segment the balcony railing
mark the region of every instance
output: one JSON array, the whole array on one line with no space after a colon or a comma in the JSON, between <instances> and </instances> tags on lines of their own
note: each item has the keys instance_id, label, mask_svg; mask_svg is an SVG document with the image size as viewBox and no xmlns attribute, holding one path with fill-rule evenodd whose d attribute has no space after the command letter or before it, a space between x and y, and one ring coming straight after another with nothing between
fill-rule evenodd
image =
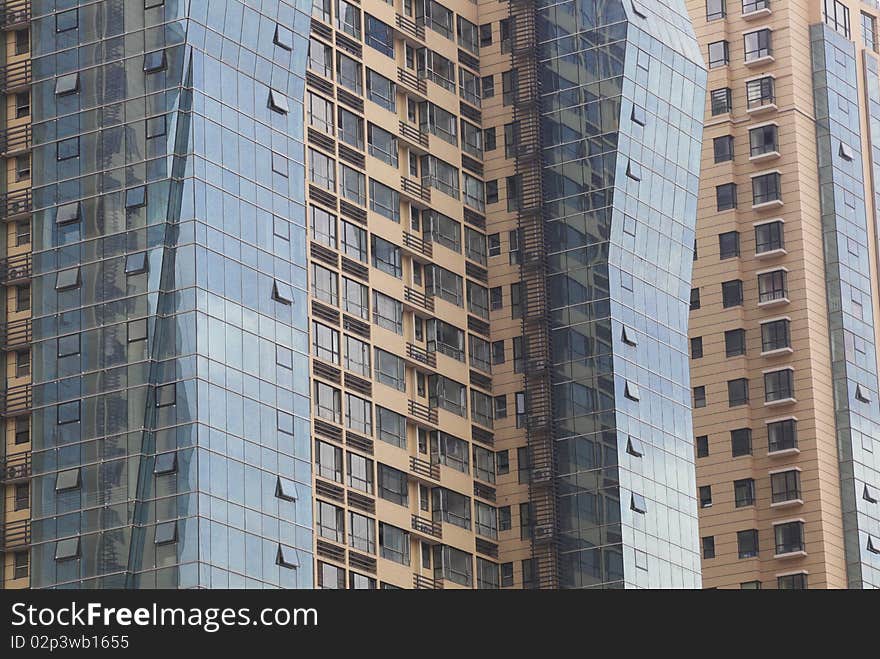
<instances>
[{"instance_id":1,"label":"balcony railing","mask_svg":"<svg viewBox=\"0 0 880 659\"><path fill-rule=\"evenodd\" d=\"M17 520L19 521L6 522L2 527L2 536L0 536L0 553L19 550L27 548L30 544L31 540L31 535L30 520Z\"/></svg>"},{"instance_id":2,"label":"balcony railing","mask_svg":"<svg viewBox=\"0 0 880 659\"><path fill-rule=\"evenodd\" d=\"M11 128L7 130L0 131L0 154L9 157L28 151L31 146L32 135L31 124Z\"/></svg>"},{"instance_id":3,"label":"balcony railing","mask_svg":"<svg viewBox=\"0 0 880 659\"><path fill-rule=\"evenodd\" d=\"M31 342L32 338L32 324L30 319L24 319L0 324L0 349L5 350L13 350L25 346Z\"/></svg>"},{"instance_id":4,"label":"balcony railing","mask_svg":"<svg viewBox=\"0 0 880 659\"><path fill-rule=\"evenodd\" d=\"M440 480L440 471L439 464L433 464L415 456L410 456L410 471L418 476L434 480Z\"/></svg>"},{"instance_id":5,"label":"balcony railing","mask_svg":"<svg viewBox=\"0 0 880 659\"><path fill-rule=\"evenodd\" d=\"M398 31L402 34L423 42L425 38L425 29L424 25L417 23L413 20L405 16L398 13L395 17L395 25Z\"/></svg>"},{"instance_id":6,"label":"balcony railing","mask_svg":"<svg viewBox=\"0 0 880 659\"><path fill-rule=\"evenodd\" d=\"M408 304L433 313L434 311L434 301L432 297L428 297L423 293L409 286L405 286L404 293L404 302Z\"/></svg>"},{"instance_id":7,"label":"balcony railing","mask_svg":"<svg viewBox=\"0 0 880 659\"><path fill-rule=\"evenodd\" d=\"M423 349L416 345L411 343L407 343L406 356L411 361L432 368L436 368L436 354Z\"/></svg>"},{"instance_id":8,"label":"balcony railing","mask_svg":"<svg viewBox=\"0 0 880 659\"><path fill-rule=\"evenodd\" d=\"M26 413L31 409L32 403L32 389L31 384L23 384L10 387L4 391L0 392L0 416L17 416Z\"/></svg>"},{"instance_id":9,"label":"balcony railing","mask_svg":"<svg viewBox=\"0 0 880 659\"><path fill-rule=\"evenodd\" d=\"M423 535L427 535L438 539L442 539L442 528L440 523L427 518L422 517L412 513L411 525L413 530Z\"/></svg>"},{"instance_id":10,"label":"balcony railing","mask_svg":"<svg viewBox=\"0 0 880 659\"><path fill-rule=\"evenodd\" d=\"M25 88L31 83L31 60L29 59L0 68L0 91L7 93Z\"/></svg>"},{"instance_id":11,"label":"balcony railing","mask_svg":"<svg viewBox=\"0 0 880 659\"><path fill-rule=\"evenodd\" d=\"M13 256L0 260L0 283L6 285L14 283L20 283L28 281L31 277L32 271L32 261L30 252Z\"/></svg>"},{"instance_id":12,"label":"balcony railing","mask_svg":"<svg viewBox=\"0 0 880 659\"><path fill-rule=\"evenodd\" d=\"M435 579L418 574L413 574L413 589L425 589L438 590L443 588L442 581L435 580Z\"/></svg>"},{"instance_id":13,"label":"balcony railing","mask_svg":"<svg viewBox=\"0 0 880 659\"><path fill-rule=\"evenodd\" d=\"M428 134L400 119L399 124L399 135L402 139L410 144L422 148L419 150L427 150L429 145L429 139Z\"/></svg>"},{"instance_id":14,"label":"balcony railing","mask_svg":"<svg viewBox=\"0 0 880 659\"><path fill-rule=\"evenodd\" d=\"M414 92L418 96L422 98L427 98L427 84L426 80L401 67L398 67L398 82L402 84L407 91Z\"/></svg>"},{"instance_id":15,"label":"balcony railing","mask_svg":"<svg viewBox=\"0 0 880 659\"><path fill-rule=\"evenodd\" d=\"M31 13L31 4L30 0L15 0L0 4L0 29L7 30L17 28L26 24L30 21Z\"/></svg>"},{"instance_id":16,"label":"balcony railing","mask_svg":"<svg viewBox=\"0 0 880 659\"><path fill-rule=\"evenodd\" d=\"M0 469L0 481L7 484L25 480L31 477L32 471L31 452L24 452L7 456L2 465L2 469Z\"/></svg>"},{"instance_id":17,"label":"balcony railing","mask_svg":"<svg viewBox=\"0 0 880 659\"><path fill-rule=\"evenodd\" d=\"M30 213L32 209L32 197L30 188L22 190L8 193L0 195L0 220L7 221L18 219Z\"/></svg>"},{"instance_id":18,"label":"balcony railing","mask_svg":"<svg viewBox=\"0 0 880 659\"><path fill-rule=\"evenodd\" d=\"M402 239L404 250L422 260L430 261L433 257L433 245L416 234L408 231L403 231L403 241Z\"/></svg>"},{"instance_id":19,"label":"balcony railing","mask_svg":"<svg viewBox=\"0 0 880 659\"><path fill-rule=\"evenodd\" d=\"M420 182L409 178L405 176L401 176L401 192L409 199L419 202L426 207L431 203L431 189Z\"/></svg>"},{"instance_id":20,"label":"balcony railing","mask_svg":"<svg viewBox=\"0 0 880 659\"><path fill-rule=\"evenodd\" d=\"M437 410L414 400L408 400L408 413L412 416L422 420L430 424L436 425L438 420Z\"/></svg>"}]
</instances>

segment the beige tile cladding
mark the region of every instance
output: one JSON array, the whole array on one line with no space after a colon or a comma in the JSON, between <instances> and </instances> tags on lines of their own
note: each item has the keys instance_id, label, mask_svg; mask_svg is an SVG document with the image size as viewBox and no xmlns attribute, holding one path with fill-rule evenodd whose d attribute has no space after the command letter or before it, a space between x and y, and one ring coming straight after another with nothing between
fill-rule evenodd
<instances>
[{"instance_id":1,"label":"beige tile cladding","mask_svg":"<svg viewBox=\"0 0 880 659\"><path fill-rule=\"evenodd\" d=\"M761 581L761 588L776 589L778 575L806 571L809 588L846 588L838 465L833 408L812 88L809 26L822 20L821 0L770 1L770 11L755 17L744 17L740 0L727 0L727 16L707 22L706 0L689 0L688 5L705 58L709 42L729 41L730 65L709 69L709 91L729 86L732 91L732 112L713 116L707 104L697 228L698 259L694 263L694 286L701 290L701 308L691 312L689 336L703 338L703 358L692 360L692 386L706 386L707 406L694 411L694 436L708 435L709 457L697 458L697 486L712 486L712 506L700 510L701 537L714 536L716 557L702 559L704 587L737 588L744 582ZM806 556L774 559L773 523L794 519L804 520ZM795 404L764 406L763 371L783 366L794 368ZM796 417L799 453L768 457L766 421L790 416ZM771 507L770 471L800 468L802 506ZM750 176L772 170L780 171L783 206L763 210L752 210ZM783 219L786 253L770 258L755 258L754 222ZM792 353L761 357L761 321L790 317ZM787 268L787 304L758 307L757 273L781 267ZM758 162L749 160L749 128L771 122L778 124L778 157ZM746 81L765 75L775 76L776 108L758 115L747 112ZM743 34L766 26L772 29L772 61L750 66L744 62ZM858 52L863 48L860 11L877 18L877 10L867 4L848 0L851 30ZM759 530L759 557L738 559L736 532L749 529ZM738 209L721 212L716 211L715 187L732 181L738 185ZM735 508L732 482L753 477L756 491L756 505ZM749 405L729 408L726 382L738 378L749 378ZM725 357L724 331L737 328L746 329L746 356ZM732 458L730 430L751 427L753 454ZM743 281L744 304L723 309L720 284L737 278ZM719 259L719 233L740 231L740 257ZM734 137L734 160L715 164L712 139L726 134ZM877 316L877 255L874 250L871 260L875 320ZM868 218L873 216L872 194L866 194ZM864 134L864 100L859 94ZM876 236L870 235L869 244L876 251Z\"/></svg>"}]
</instances>

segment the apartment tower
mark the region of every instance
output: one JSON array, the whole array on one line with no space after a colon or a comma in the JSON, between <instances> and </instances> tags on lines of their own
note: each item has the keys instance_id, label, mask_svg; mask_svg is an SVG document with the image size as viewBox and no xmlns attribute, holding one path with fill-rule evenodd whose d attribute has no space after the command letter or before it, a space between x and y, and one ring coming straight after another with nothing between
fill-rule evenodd
<instances>
[{"instance_id":1,"label":"apartment tower","mask_svg":"<svg viewBox=\"0 0 880 659\"><path fill-rule=\"evenodd\" d=\"M708 69L708 89L689 331L703 578L705 587L760 589L869 588L880 586L880 421L876 341L878 329L878 199L875 186L880 178L880 61L878 57L878 3L835 0L689 0L688 6Z\"/></svg>"},{"instance_id":2,"label":"apartment tower","mask_svg":"<svg viewBox=\"0 0 880 659\"><path fill-rule=\"evenodd\" d=\"M536 588L701 587L687 336L706 72L683 2L622 0L538 3L533 0L316 0L312 3L148 0L88 2L10 2L3 5L6 185L3 196L5 321L3 581L5 587L250 588Z\"/></svg>"}]
</instances>

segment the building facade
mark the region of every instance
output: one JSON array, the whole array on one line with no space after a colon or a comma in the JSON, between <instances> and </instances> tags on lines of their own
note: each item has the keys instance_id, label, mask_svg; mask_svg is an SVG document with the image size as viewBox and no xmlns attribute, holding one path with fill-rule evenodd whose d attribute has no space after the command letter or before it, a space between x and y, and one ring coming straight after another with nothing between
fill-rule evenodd
<instances>
[{"instance_id":1,"label":"building facade","mask_svg":"<svg viewBox=\"0 0 880 659\"><path fill-rule=\"evenodd\" d=\"M4 587L564 588L701 586L686 339L706 73L683 2L585 1L559 3L316 0L312 2L89 2L11 2L4 4L6 129L4 356L6 360L3 541Z\"/></svg>"},{"instance_id":2,"label":"building facade","mask_svg":"<svg viewBox=\"0 0 880 659\"><path fill-rule=\"evenodd\" d=\"M880 511L877 504L880 481L877 375L877 196L878 72L877 3L854 1L698 1L687 2L709 71L690 331L698 490L704 586L726 588L875 588L880 576Z\"/></svg>"}]
</instances>

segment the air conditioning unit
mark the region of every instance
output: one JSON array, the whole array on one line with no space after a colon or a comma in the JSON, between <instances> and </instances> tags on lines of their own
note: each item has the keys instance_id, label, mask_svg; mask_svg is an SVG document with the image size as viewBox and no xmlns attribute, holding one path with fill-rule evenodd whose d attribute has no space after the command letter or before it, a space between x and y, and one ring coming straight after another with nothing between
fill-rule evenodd
<instances>
[{"instance_id":1,"label":"air conditioning unit","mask_svg":"<svg viewBox=\"0 0 880 659\"><path fill-rule=\"evenodd\" d=\"M532 472L533 481L539 482L541 481L548 480L551 476L549 469L534 469Z\"/></svg>"},{"instance_id":2,"label":"air conditioning unit","mask_svg":"<svg viewBox=\"0 0 880 659\"><path fill-rule=\"evenodd\" d=\"M535 527L535 537L538 539L550 539L553 535L553 526L548 524L549 525L539 525Z\"/></svg>"}]
</instances>

